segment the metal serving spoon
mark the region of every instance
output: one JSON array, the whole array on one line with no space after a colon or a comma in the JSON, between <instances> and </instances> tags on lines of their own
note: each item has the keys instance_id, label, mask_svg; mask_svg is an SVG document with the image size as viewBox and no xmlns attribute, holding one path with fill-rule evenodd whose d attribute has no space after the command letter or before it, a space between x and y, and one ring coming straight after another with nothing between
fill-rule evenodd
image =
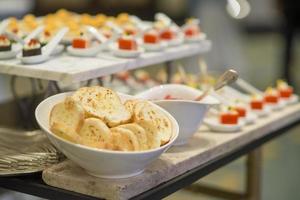
<instances>
[{"instance_id":1,"label":"metal serving spoon","mask_svg":"<svg viewBox=\"0 0 300 200\"><path fill-rule=\"evenodd\" d=\"M210 93L212 89L215 91L216 91L222 88L226 85L228 85L234 82L238 79L238 74L235 70L231 69L230 69L226 71L217 79L217 80L214 86L209 87L199 96L195 99L195 101L199 101L203 99L205 97Z\"/></svg>"}]
</instances>

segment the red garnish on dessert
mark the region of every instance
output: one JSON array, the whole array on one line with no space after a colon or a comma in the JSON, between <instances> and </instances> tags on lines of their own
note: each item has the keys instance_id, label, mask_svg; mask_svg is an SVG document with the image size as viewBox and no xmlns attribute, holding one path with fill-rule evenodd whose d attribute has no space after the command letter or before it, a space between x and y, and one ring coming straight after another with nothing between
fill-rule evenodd
<instances>
[{"instance_id":1,"label":"red garnish on dessert","mask_svg":"<svg viewBox=\"0 0 300 200\"><path fill-rule=\"evenodd\" d=\"M292 96L293 92L293 88L289 87L291 88L281 89L279 90L280 96L280 97L284 98L288 98Z\"/></svg>"},{"instance_id":2,"label":"red garnish on dessert","mask_svg":"<svg viewBox=\"0 0 300 200\"><path fill-rule=\"evenodd\" d=\"M197 26L191 26L187 28L186 28L184 32L187 37L190 37L195 36L199 34L201 32L199 27Z\"/></svg>"},{"instance_id":3,"label":"red garnish on dessert","mask_svg":"<svg viewBox=\"0 0 300 200\"><path fill-rule=\"evenodd\" d=\"M220 116L220 123L223 124L228 124L233 125L238 123L239 114L237 112L231 111L232 112L221 113Z\"/></svg>"},{"instance_id":4,"label":"red garnish on dessert","mask_svg":"<svg viewBox=\"0 0 300 200\"><path fill-rule=\"evenodd\" d=\"M163 98L166 100L176 100L178 98L175 98L170 95L167 95Z\"/></svg>"},{"instance_id":5,"label":"red garnish on dessert","mask_svg":"<svg viewBox=\"0 0 300 200\"><path fill-rule=\"evenodd\" d=\"M135 40L131 38L123 37L121 38L119 38L118 43L118 45L119 49L128 50L137 50L137 44Z\"/></svg>"},{"instance_id":6,"label":"red garnish on dessert","mask_svg":"<svg viewBox=\"0 0 300 200\"><path fill-rule=\"evenodd\" d=\"M258 100L251 100L250 105L251 105L251 109L256 110L262 110L263 108L263 102L264 104L263 100L262 100L256 99Z\"/></svg>"},{"instance_id":7,"label":"red garnish on dessert","mask_svg":"<svg viewBox=\"0 0 300 200\"><path fill-rule=\"evenodd\" d=\"M155 44L159 42L160 40L158 33L154 32L147 32L149 33L145 33L143 39L144 39L144 43Z\"/></svg>"},{"instance_id":8,"label":"red garnish on dessert","mask_svg":"<svg viewBox=\"0 0 300 200\"><path fill-rule=\"evenodd\" d=\"M44 34L46 37L50 37L51 35L49 31L45 31Z\"/></svg>"},{"instance_id":9,"label":"red garnish on dessert","mask_svg":"<svg viewBox=\"0 0 300 200\"><path fill-rule=\"evenodd\" d=\"M72 47L75 48L83 48L81 49L85 48L88 48L88 44L86 40L79 38L77 38L73 40L72 43Z\"/></svg>"},{"instance_id":10,"label":"red garnish on dessert","mask_svg":"<svg viewBox=\"0 0 300 200\"><path fill-rule=\"evenodd\" d=\"M238 113L239 117L245 117L247 112L245 108L241 107L236 107L234 108Z\"/></svg>"},{"instance_id":11,"label":"red garnish on dessert","mask_svg":"<svg viewBox=\"0 0 300 200\"><path fill-rule=\"evenodd\" d=\"M34 46L38 44L40 44L38 40L36 39L32 39L28 42L28 46Z\"/></svg>"},{"instance_id":12,"label":"red garnish on dessert","mask_svg":"<svg viewBox=\"0 0 300 200\"><path fill-rule=\"evenodd\" d=\"M175 32L170 29L165 29L167 30L163 30L160 34L160 38L165 40L169 40L174 39L176 35Z\"/></svg>"}]
</instances>

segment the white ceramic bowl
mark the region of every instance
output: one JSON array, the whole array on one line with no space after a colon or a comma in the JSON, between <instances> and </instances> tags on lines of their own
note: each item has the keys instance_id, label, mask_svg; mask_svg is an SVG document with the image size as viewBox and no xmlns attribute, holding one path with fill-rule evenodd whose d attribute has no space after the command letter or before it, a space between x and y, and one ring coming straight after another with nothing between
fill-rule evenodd
<instances>
[{"instance_id":1,"label":"white ceramic bowl","mask_svg":"<svg viewBox=\"0 0 300 200\"><path fill-rule=\"evenodd\" d=\"M192 137L198 130L203 121L203 119L208 110L211 105L219 104L219 101L211 96L207 96L207 97L200 101L194 101L195 98L202 94L202 92L198 90L184 85L174 84L165 84L167 85L162 85L151 88L135 96L139 98L151 100L156 104L160 106L166 110L175 118L179 125L180 129L179 136L173 145L182 145L187 143L188 139ZM180 100L166 100L163 98L167 95L170 95L175 98L182 99Z\"/></svg>"},{"instance_id":2,"label":"white ceramic bowl","mask_svg":"<svg viewBox=\"0 0 300 200\"><path fill-rule=\"evenodd\" d=\"M40 126L46 133L52 144L62 152L71 160L86 170L86 172L94 176L105 178L124 178L140 174L148 165L155 160L173 144L178 135L179 129L176 121L168 112L157 106L161 110L167 114L173 125L173 134L170 142L159 148L145 151L135 152L126 152L106 150L97 149L69 142L57 136L49 130L49 117L52 107L59 102L61 102L68 96L72 94L72 92L67 93L63 93L49 97L40 103L36 109L35 114L37 121ZM131 96L119 94L122 100L130 99L134 98Z\"/></svg>"}]
</instances>

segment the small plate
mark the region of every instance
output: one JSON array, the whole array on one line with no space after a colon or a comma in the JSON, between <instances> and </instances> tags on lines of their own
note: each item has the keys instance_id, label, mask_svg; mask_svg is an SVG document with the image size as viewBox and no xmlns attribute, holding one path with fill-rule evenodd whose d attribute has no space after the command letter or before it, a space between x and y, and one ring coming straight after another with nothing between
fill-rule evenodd
<instances>
[{"instance_id":1,"label":"small plate","mask_svg":"<svg viewBox=\"0 0 300 200\"><path fill-rule=\"evenodd\" d=\"M72 46L68 46L67 49L67 51L70 55L80 57L93 57L97 55L106 45L102 44L103 45L99 44L95 44L95 42L92 46L92 47L84 49L74 48Z\"/></svg>"},{"instance_id":2,"label":"small plate","mask_svg":"<svg viewBox=\"0 0 300 200\"><path fill-rule=\"evenodd\" d=\"M293 95L289 98L286 99L282 98L283 102L284 100L287 105L291 105L297 103L299 100L299 96L294 94L295 95Z\"/></svg>"},{"instance_id":3,"label":"small plate","mask_svg":"<svg viewBox=\"0 0 300 200\"><path fill-rule=\"evenodd\" d=\"M206 37L207 37L205 33L200 33L200 34L195 36L189 37L185 36L185 41L189 43L200 42L206 39Z\"/></svg>"},{"instance_id":4,"label":"small plate","mask_svg":"<svg viewBox=\"0 0 300 200\"><path fill-rule=\"evenodd\" d=\"M20 59L23 64L38 64L46 61L51 57L42 54L40 55L32 56L24 57L20 54L16 57L19 59Z\"/></svg>"},{"instance_id":5,"label":"small plate","mask_svg":"<svg viewBox=\"0 0 300 200\"><path fill-rule=\"evenodd\" d=\"M255 112L248 111L246 117L245 117L240 120L244 121L245 124L248 125L254 124L257 119L257 114L253 113Z\"/></svg>"},{"instance_id":6,"label":"small plate","mask_svg":"<svg viewBox=\"0 0 300 200\"><path fill-rule=\"evenodd\" d=\"M136 58L140 56L143 51L144 53L144 49L143 49L139 47L138 46L138 50L127 50L119 49L117 44L115 43L116 44L112 44L111 47L110 47L113 54L114 55L118 57L125 58Z\"/></svg>"},{"instance_id":7,"label":"small plate","mask_svg":"<svg viewBox=\"0 0 300 200\"><path fill-rule=\"evenodd\" d=\"M159 42L161 43L155 44L144 43L143 46L144 47L146 51L154 52L155 51L160 51L164 50L167 46L167 43L163 42Z\"/></svg>"},{"instance_id":8,"label":"small plate","mask_svg":"<svg viewBox=\"0 0 300 200\"><path fill-rule=\"evenodd\" d=\"M267 104L271 109L271 110L275 111L279 111L283 109L287 104L287 102L283 100L280 99L278 102L279 103L267 103Z\"/></svg>"},{"instance_id":9,"label":"small plate","mask_svg":"<svg viewBox=\"0 0 300 200\"><path fill-rule=\"evenodd\" d=\"M167 42L168 44L168 46L173 47L181 45L184 41L184 37L183 34L179 34L177 37Z\"/></svg>"},{"instance_id":10,"label":"small plate","mask_svg":"<svg viewBox=\"0 0 300 200\"><path fill-rule=\"evenodd\" d=\"M271 107L267 105L264 105L264 108L261 110L253 110L252 108L252 112L254 113L259 117L264 117L268 116L271 112Z\"/></svg>"},{"instance_id":11,"label":"small plate","mask_svg":"<svg viewBox=\"0 0 300 200\"><path fill-rule=\"evenodd\" d=\"M238 124L234 125L232 125L220 124L217 118L206 118L208 119L204 119L204 123L213 131L218 132L237 132L241 130L244 124L245 123L241 120L239 120Z\"/></svg>"}]
</instances>

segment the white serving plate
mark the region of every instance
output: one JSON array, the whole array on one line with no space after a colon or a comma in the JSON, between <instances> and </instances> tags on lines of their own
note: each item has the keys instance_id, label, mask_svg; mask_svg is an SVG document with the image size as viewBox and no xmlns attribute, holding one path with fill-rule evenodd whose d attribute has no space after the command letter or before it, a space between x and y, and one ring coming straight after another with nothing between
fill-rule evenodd
<instances>
[{"instance_id":1,"label":"white serving plate","mask_svg":"<svg viewBox=\"0 0 300 200\"><path fill-rule=\"evenodd\" d=\"M241 118L241 119L244 123L245 125L249 125L254 124L258 117L257 114L256 114L253 112L249 110L247 110L247 112L246 117Z\"/></svg>"},{"instance_id":2,"label":"white serving plate","mask_svg":"<svg viewBox=\"0 0 300 200\"><path fill-rule=\"evenodd\" d=\"M67 49L67 51L70 55L80 57L92 57L97 55L101 50L105 48L106 45L97 44L93 44L92 47L84 49L76 48L71 47L73 46L68 46Z\"/></svg>"},{"instance_id":3,"label":"white serving plate","mask_svg":"<svg viewBox=\"0 0 300 200\"><path fill-rule=\"evenodd\" d=\"M279 103L267 103L265 104L269 106L271 110L275 111L279 111L283 109L287 104L287 102L281 99L277 102Z\"/></svg>"},{"instance_id":4,"label":"white serving plate","mask_svg":"<svg viewBox=\"0 0 300 200\"><path fill-rule=\"evenodd\" d=\"M210 130L217 132L233 133L242 130L243 125L244 127L244 123L240 118L238 124L234 125L230 125L224 124L219 123L219 122L218 118L214 117L210 118L208 118L204 119L204 122Z\"/></svg>"},{"instance_id":5,"label":"white serving plate","mask_svg":"<svg viewBox=\"0 0 300 200\"><path fill-rule=\"evenodd\" d=\"M289 98L281 98L287 105L291 105L297 103L299 100L299 96L294 94Z\"/></svg>"},{"instance_id":6,"label":"white serving plate","mask_svg":"<svg viewBox=\"0 0 300 200\"><path fill-rule=\"evenodd\" d=\"M175 119L166 111L153 103L154 107L155 106L167 115L171 121L173 130L172 138L168 143L158 148L146 151L132 152L126 152L107 150L103 150L89 147L78 144L72 143L61 138L52 133L49 126L49 118L50 112L54 105L63 101L66 97L71 95L73 93L71 92L54 95L41 102L36 109L35 114L39 126L45 131L52 144L62 152L71 160L83 168L88 173L94 176L105 178L125 178L137 175L143 172L148 165L155 160L172 145L178 136L179 128ZM120 94L122 101L129 99L133 99L134 97L128 95Z\"/></svg>"},{"instance_id":7,"label":"white serving plate","mask_svg":"<svg viewBox=\"0 0 300 200\"><path fill-rule=\"evenodd\" d=\"M178 35L177 37L169 41L167 41L168 46L173 47L175 47L181 45L184 41L184 35L181 33L177 33Z\"/></svg>"},{"instance_id":8,"label":"white serving plate","mask_svg":"<svg viewBox=\"0 0 300 200\"><path fill-rule=\"evenodd\" d=\"M157 43L159 44L154 44L144 43L143 46L145 50L151 52L160 51L164 50L167 46L167 43L162 41L162 42Z\"/></svg>"},{"instance_id":9,"label":"white serving plate","mask_svg":"<svg viewBox=\"0 0 300 200\"><path fill-rule=\"evenodd\" d=\"M256 110L252 109L251 111L257 115L259 117L264 117L268 116L271 112L272 111L270 106L266 105L265 104L262 110Z\"/></svg>"},{"instance_id":10,"label":"white serving plate","mask_svg":"<svg viewBox=\"0 0 300 200\"><path fill-rule=\"evenodd\" d=\"M196 36L190 37L185 36L185 41L191 43L200 42L206 39L206 37L207 37L205 33L200 33L200 34Z\"/></svg>"},{"instance_id":11,"label":"white serving plate","mask_svg":"<svg viewBox=\"0 0 300 200\"><path fill-rule=\"evenodd\" d=\"M140 56L142 52L143 52L145 51L141 48L139 46L137 50L123 50L118 48L117 44L113 44L111 47L111 50L113 54L114 55L118 57L125 58L136 58Z\"/></svg>"},{"instance_id":12,"label":"white serving plate","mask_svg":"<svg viewBox=\"0 0 300 200\"><path fill-rule=\"evenodd\" d=\"M203 100L199 101L194 101L195 98L202 94L202 91L197 90L193 88L184 85L176 84L168 84L164 85L156 86L136 95L136 97L149 100L153 102L166 110L175 118L178 123L180 128L179 135L174 145L182 145L187 143L188 141L198 130L203 121L203 119L209 108L213 105L219 104L218 100L211 96L206 96ZM183 100L167 100L163 99L166 95L170 95L175 98L185 99Z\"/></svg>"}]
</instances>

